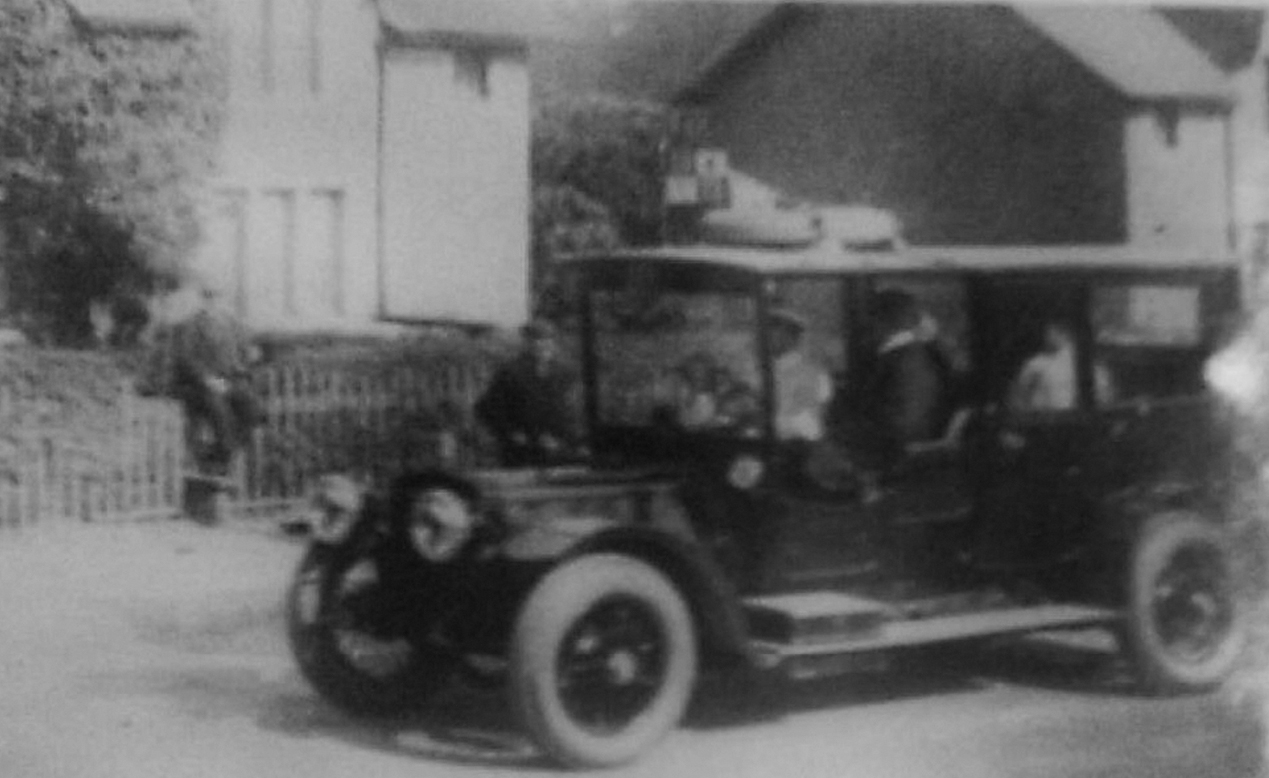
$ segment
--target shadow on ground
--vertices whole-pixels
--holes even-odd
[[[554,768],[526,739],[501,693],[455,687],[441,693],[425,711],[394,719],[371,719],[348,716],[321,700],[295,672],[271,659],[262,666],[261,656],[205,656],[167,668],[147,667],[91,677],[89,691],[98,696],[156,696],[165,698],[178,714],[198,721],[248,716],[262,729],[297,738],[333,738],[354,746],[412,758],[457,764],[539,771]],[[866,706],[906,699],[969,692],[999,684],[1040,687],[1081,693],[1130,694],[1127,680],[1106,651],[1040,641],[1023,640],[973,646],[950,646],[891,655],[887,669],[807,683],[797,683],[749,671],[704,676],[682,726],[702,730],[767,725],[796,714],[826,709]]]

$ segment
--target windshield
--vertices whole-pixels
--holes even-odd
[[[600,290],[592,293],[599,424],[611,426],[667,426],[692,431],[710,431],[757,435],[761,427],[760,378],[757,355],[757,307],[753,296],[737,292],[660,290],[654,295],[632,295],[625,291]]]

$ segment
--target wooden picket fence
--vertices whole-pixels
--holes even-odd
[[[347,472],[378,483],[402,470],[443,464],[462,465],[478,462],[487,455],[470,410],[492,373],[492,362],[486,357],[458,353],[432,355],[412,361],[302,359],[266,366],[255,374],[255,392],[265,419],[255,432],[239,477],[238,511],[249,513],[274,513],[296,505],[316,477],[327,472]]]
[[[316,477],[327,472],[348,472],[379,483],[406,468],[477,463],[488,455],[470,410],[494,369],[489,356],[443,352],[412,360],[302,358],[261,367],[253,376],[264,422],[255,430],[230,499],[231,509],[240,514],[275,514],[299,503]],[[183,414],[178,402],[139,396],[118,368],[94,353],[29,351],[19,356],[0,352],[0,528],[87,522],[122,521],[181,514],[187,468]]]
[[[79,361],[77,356],[58,355],[56,361],[43,356],[35,369],[43,378],[25,382],[13,380],[14,372],[5,373],[0,388],[0,528],[22,528],[72,522],[124,521],[178,515],[182,504],[183,418],[178,405],[167,400],[137,397],[125,380],[112,381],[111,376],[92,382],[66,380],[58,369]],[[10,357],[1,369],[14,367],[15,360]]]

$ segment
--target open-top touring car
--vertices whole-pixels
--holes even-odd
[[[888,649],[1049,629],[1103,627],[1113,632],[1144,687],[1157,692],[1205,689],[1221,682],[1233,668],[1245,636],[1226,529],[1234,476],[1225,412],[1205,386],[1204,367],[1239,306],[1237,266],[1226,259],[1137,253],[1128,248],[913,248],[855,252],[822,243],[765,247],[698,245],[621,251],[570,260],[564,268],[575,306],[564,330],[576,335],[589,451],[585,461],[556,467],[409,473],[382,491],[359,492],[346,479],[327,479],[317,498],[324,509],[289,596],[289,633],[300,668],[320,693],[348,709],[383,712],[417,705],[455,674],[505,688],[525,727],[544,750],[567,765],[596,766],[631,760],[678,723],[700,672],[711,667],[753,666],[806,679],[841,673]],[[866,468],[853,466],[833,421],[863,407],[879,348],[878,301],[898,290],[917,303],[924,337],[946,365],[941,429]],[[778,429],[775,309],[798,312],[805,351],[833,377],[822,436],[788,437]],[[1016,401],[1018,380],[1056,322],[1071,335],[1067,401],[1030,407]],[[684,407],[684,386],[705,381],[712,400]]]

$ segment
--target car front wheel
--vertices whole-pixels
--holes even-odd
[[[456,670],[452,657],[400,636],[387,634],[376,625],[357,615],[354,602],[374,600],[380,592],[374,561],[368,558],[347,558],[315,545],[304,557],[286,596],[287,633],[292,652],[304,677],[329,701],[354,714],[395,715],[423,706],[448,683]]]
[[[1217,686],[1233,670],[1246,640],[1246,625],[1238,605],[1229,551],[1219,530],[1198,517],[1182,513],[1171,513],[1152,518],[1144,525],[1133,548],[1130,563],[1129,605],[1123,637],[1138,678],[1145,690],[1154,693],[1198,691]]]
[[[616,554],[594,554],[566,562],[548,574],[531,593],[517,619],[511,652],[510,690],[513,706],[538,745],[558,761],[573,767],[606,767],[629,761],[651,746],[678,723],[690,698],[697,671],[697,643],[691,615],[680,593],[659,571],[640,561]]]

